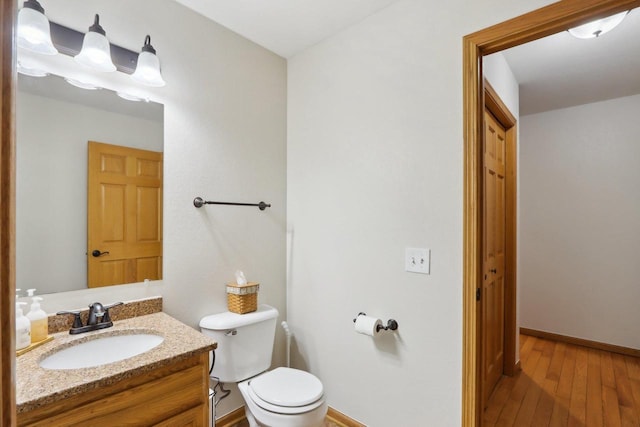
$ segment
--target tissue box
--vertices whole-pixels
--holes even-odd
[[[231,284],[232,283],[226,285],[227,301],[228,310],[235,313],[242,314],[252,312],[257,310],[257,297],[260,283],[250,282],[245,285]]]

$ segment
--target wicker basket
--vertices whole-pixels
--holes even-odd
[[[242,314],[252,312],[257,310],[257,299],[259,287],[259,283],[250,282],[245,285],[229,284],[226,285],[227,301],[228,310],[235,313]]]

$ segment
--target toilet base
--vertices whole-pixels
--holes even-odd
[[[260,427],[260,426],[255,418],[251,412],[248,407],[248,405],[245,405],[245,415],[250,427]]]

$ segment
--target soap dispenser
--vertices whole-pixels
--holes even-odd
[[[31,343],[31,336],[30,332],[31,328],[31,323],[27,317],[23,315],[23,312],[21,306],[27,304],[24,302],[16,302],[16,333],[15,337],[16,343],[16,350],[20,350],[28,347]]]
[[[31,325],[31,343],[37,343],[47,338],[48,334],[48,317],[45,311],[40,306],[41,297],[33,297],[30,310],[26,316],[29,320]]]

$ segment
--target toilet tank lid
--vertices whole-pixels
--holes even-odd
[[[200,328],[212,330],[224,330],[236,328],[260,322],[277,317],[279,312],[276,308],[263,304],[258,306],[257,311],[244,314],[233,313],[228,311],[203,317],[199,324]]]

